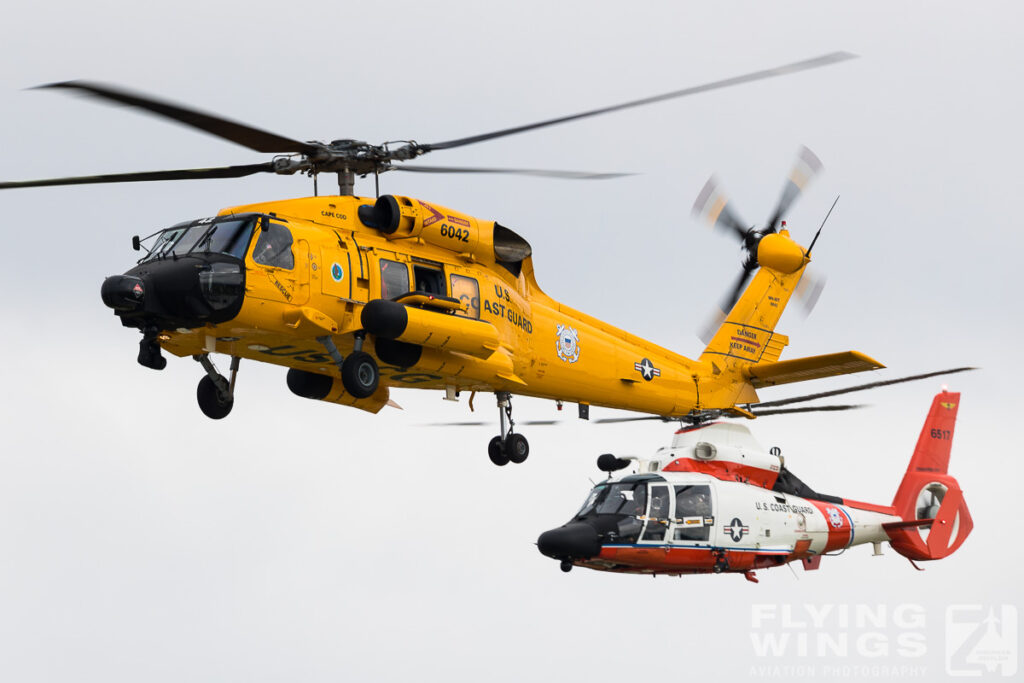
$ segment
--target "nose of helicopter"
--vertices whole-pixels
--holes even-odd
[[[116,275],[105,278],[101,288],[101,297],[105,305],[117,311],[130,311],[142,309],[145,302],[146,287],[142,279],[137,277],[125,275]]]
[[[596,556],[600,553],[601,547],[599,535],[593,527],[583,522],[572,522],[558,528],[549,530],[541,534],[537,542],[539,551],[546,556],[558,559],[584,559]]]
[[[224,322],[233,318],[240,310],[244,297],[245,271],[240,260],[219,254],[205,255],[168,259],[144,263],[122,274],[106,277],[101,288],[101,298],[126,324],[142,328],[152,326],[158,329],[192,328],[203,324]]]

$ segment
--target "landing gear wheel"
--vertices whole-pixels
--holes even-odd
[[[566,559],[561,561],[560,566],[561,571],[566,572],[566,573],[571,571],[574,565],[572,561]]]
[[[377,390],[379,381],[379,371],[376,361],[368,353],[361,351],[355,351],[342,361],[341,377],[344,388],[348,393],[357,398],[368,398]]]
[[[227,416],[231,412],[233,405],[233,397],[222,398],[213,379],[208,376],[203,376],[197,387],[197,398],[198,404],[202,412],[208,417],[212,419],[221,419]]]
[[[504,450],[507,455],[509,461],[515,464],[521,464],[526,460],[529,454],[529,447],[527,439],[521,434],[513,433],[506,437],[504,445]]]
[[[499,436],[495,436],[490,440],[488,447],[488,455],[493,464],[500,466],[504,466],[510,462],[510,457],[506,455],[502,438]]]

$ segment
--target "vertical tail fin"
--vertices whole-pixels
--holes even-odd
[[[957,550],[973,528],[973,523],[958,482],[947,473],[960,394],[943,391],[935,396],[904,477],[894,498],[893,507],[903,521],[884,526],[894,550],[913,560],[931,560],[946,557]]]
[[[808,261],[804,259],[802,250],[789,256],[795,260],[776,270],[764,262],[730,311],[719,321],[719,325],[701,356],[702,361],[711,360],[725,366],[777,361],[782,350],[788,343],[788,337],[775,333],[774,329],[801,279]],[[787,232],[776,235],[768,235],[761,242],[770,248],[777,241],[801,249],[788,238]],[[759,247],[759,259],[765,258]]]

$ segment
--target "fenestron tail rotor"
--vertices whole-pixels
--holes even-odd
[[[111,103],[129,106],[219,137],[258,152],[279,155],[270,162],[260,164],[147,172],[81,176],[0,183],[0,189],[63,185],[241,177],[263,172],[287,175],[301,173],[314,176],[320,173],[338,173],[340,194],[352,194],[355,176],[375,175],[391,170],[425,173],[469,173],[508,174],[569,179],[598,180],[617,177],[628,174],[538,169],[415,166],[403,164],[432,151],[451,149],[568,122],[817,68],[851,59],[854,55],[844,52],[833,52],[819,57],[618,104],[471,136],[427,144],[408,141],[374,144],[351,139],[342,139],[326,142],[297,140],[189,107],[114,86],[86,81],[69,81],[47,84],[38,88],[72,91]]]

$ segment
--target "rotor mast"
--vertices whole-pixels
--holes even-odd
[[[348,166],[346,166],[337,173],[339,188],[339,196],[354,196],[355,174]]]

